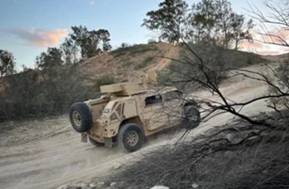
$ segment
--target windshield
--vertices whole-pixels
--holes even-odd
[[[103,113],[106,114],[110,113],[110,109],[106,108],[104,108]]]

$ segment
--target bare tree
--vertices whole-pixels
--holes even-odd
[[[262,100],[274,99],[283,98],[289,96],[289,91],[283,89],[274,82],[265,74],[245,69],[239,69],[231,71],[218,69],[217,65],[214,69],[210,62],[204,60],[194,49],[187,45],[187,49],[191,54],[191,56],[186,58],[186,60],[178,61],[178,63],[188,66],[194,67],[198,75],[186,73],[181,80],[174,81],[174,82],[194,85],[198,85],[204,90],[206,90],[216,95],[219,100],[201,99],[199,101],[202,105],[203,120],[208,120],[217,115],[221,113],[230,113],[255,125],[263,125],[269,127],[276,127],[264,119],[258,119],[252,118],[241,112],[240,110],[249,105]],[[242,76],[248,79],[264,83],[269,87],[276,89],[274,94],[269,93],[243,102],[236,102],[231,100],[224,94],[220,88],[221,79],[227,77],[235,77],[238,76]],[[279,83],[283,81],[278,80]]]
[[[272,45],[280,46],[289,49],[288,37],[289,29],[289,5],[287,1],[282,1],[278,1],[279,5],[274,1],[269,2],[268,0],[265,4],[268,13],[266,15],[260,10],[257,7],[253,6],[251,11],[252,17],[261,23],[263,23],[263,28],[264,32],[261,32],[262,40],[259,40],[259,42]],[[270,93],[275,94],[279,94],[285,91],[288,92],[289,90],[289,76],[288,78],[289,64],[288,66],[289,61],[288,56],[285,60],[285,64],[280,64],[276,70],[274,74],[275,78],[277,78],[278,87],[274,86],[270,86]],[[281,112],[285,109],[289,111],[289,105],[288,100],[289,100],[286,96],[275,99],[271,99],[271,104],[268,106],[277,112],[278,112],[284,116],[288,116]],[[265,29],[273,26],[278,29],[275,31],[269,31]]]
[[[269,108],[283,116],[288,117],[289,105],[288,101],[289,93],[289,81],[288,72],[289,68],[288,64],[283,64],[275,68],[271,65],[267,64],[265,66],[270,73],[263,73],[246,69],[227,70],[215,59],[209,59],[208,57],[214,57],[214,54],[220,53],[213,49],[213,51],[206,48],[205,52],[201,53],[189,44],[184,43],[188,53],[186,57],[181,60],[173,60],[187,68],[184,70],[175,70],[181,77],[172,81],[176,83],[183,83],[183,86],[191,85],[193,86],[198,85],[204,90],[206,90],[216,95],[219,100],[203,99],[199,101],[202,105],[203,120],[208,120],[222,113],[230,113],[254,125],[261,125],[267,127],[267,128],[278,129],[278,123],[273,123],[268,121],[268,117],[258,118],[251,117],[241,112],[241,110],[254,103],[261,101],[269,101],[268,108]],[[265,84],[268,87],[268,91],[264,94],[245,101],[236,102],[231,100],[224,94],[220,88],[221,80],[227,77],[235,77],[237,76],[241,76],[247,79]],[[254,12],[255,18],[265,23],[282,26],[283,30],[289,31],[289,24],[288,20],[289,16],[289,6],[284,2],[286,6],[280,7],[275,6],[271,3],[266,3],[267,8],[272,12],[271,16],[265,16],[261,11],[257,10]],[[285,47],[289,47],[286,39],[282,35],[267,33],[264,34],[272,41],[264,41],[265,43],[269,43],[275,45],[280,45]],[[284,115],[284,110],[288,109]]]

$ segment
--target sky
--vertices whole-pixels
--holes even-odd
[[[0,48],[12,52],[16,58],[17,68],[20,69],[22,65],[29,67],[33,67],[35,59],[38,55],[49,47],[57,47],[69,33],[71,25],[84,25],[91,29],[98,29],[102,28],[110,30],[111,35],[111,43],[113,47],[118,47],[123,41],[129,44],[144,43],[151,39],[156,37],[156,33],[149,31],[144,27],[140,27],[145,16],[148,11],[157,9],[158,5],[162,0],[0,0]],[[232,6],[236,12],[244,14],[248,13],[248,3],[253,4],[263,10],[263,0],[231,0]],[[190,4],[198,0],[187,0]]]

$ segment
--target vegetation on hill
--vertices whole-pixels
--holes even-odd
[[[159,73],[159,84],[166,85],[172,85],[171,81],[177,78],[181,78],[180,74],[186,70],[176,61],[169,60],[169,58],[176,60],[181,60],[186,57],[186,46],[181,46],[177,47],[164,43],[151,43],[149,44],[140,44],[117,49],[106,54],[102,54],[88,59],[81,63],[70,64],[65,62],[62,57],[62,52],[55,48],[51,48],[40,55],[37,59],[37,63],[38,69],[35,70],[29,69],[18,74],[1,79],[7,84],[6,88],[2,90],[0,97],[0,120],[13,119],[38,116],[55,115],[65,113],[73,102],[86,100],[90,98],[96,98],[99,94],[99,86],[105,84],[124,81],[139,81],[146,82],[144,78],[149,70],[154,70],[155,67],[159,68],[164,59],[172,63],[156,71]],[[217,57],[210,57],[221,60],[227,69],[232,69],[262,62],[264,60],[257,55],[233,50],[226,50],[220,49]],[[181,49],[181,54],[177,52]]]
[[[187,81],[190,76],[197,75],[199,74],[199,68],[186,63],[187,62],[193,62],[195,57],[193,57],[190,51],[191,50],[195,51],[207,64],[205,65],[216,72],[224,72],[256,64],[269,62],[259,55],[251,53],[221,48],[223,47],[208,45],[207,44],[201,45],[195,45],[191,44],[188,46],[182,46],[180,54],[177,59],[173,59],[171,64],[166,68],[160,71],[158,75],[158,81],[160,85],[168,86],[173,85],[182,88],[183,85],[187,85]],[[196,85],[194,86],[190,86],[191,90],[200,87]],[[222,77],[219,82],[225,79],[225,73]]]
[[[144,20],[143,25],[149,29],[159,31],[160,33],[159,40],[165,40],[171,43],[180,43],[184,40],[190,41],[197,44],[203,42],[219,46],[227,49],[230,48],[238,49],[240,41],[247,39],[247,40],[251,39],[250,31],[254,27],[252,19],[247,22],[246,23],[244,15],[237,14],[232,10],[231,3],[227,0],[202,0],[189,6],[185,0],[164,0],[159,5],[158,10],[153,10],[148,12]]]

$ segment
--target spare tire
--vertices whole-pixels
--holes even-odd
[[[190,130],[195,128],[198,127],[201,121],[201,117],[198,108],[192,105],[186,105],[188,106],[184,106],[184,113],[182,126],[186,129]]]
[[[79,103],[75,103],[71,106],[69,115],[72,126],[76,131],[81,133],[90,130],[92,126],[92,115],[89,106],[85,103],[81,102],[77,102]]]

